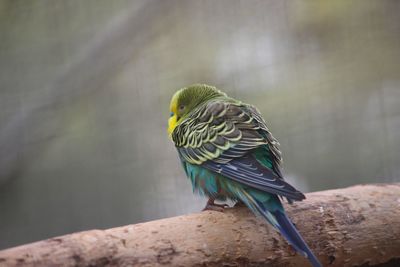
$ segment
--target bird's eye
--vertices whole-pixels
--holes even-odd
[[[171,112],[170,115],[170,117],[174,116],[174,112]]]
[[[185,107],[186,106],[183,105],[179,106],[179,111],[183,111]]]

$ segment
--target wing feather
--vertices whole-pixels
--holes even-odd
[[[280,167],[282,159],[279,144],[269,131],[263,118],[255,107],[237,102],[218,100],[213,100],[196,109],[177,126],[172,134],[173,140],[179,152],[181,159],[191,164],[201,165],[210,170],[221,174],[226,177],[235,181],[267,192],[281,195],[294,200],[304,199],[304,195],[282,179]],[[272,162],[272,168],[261,164],[252,153],[263,146],[268,152],[268,162]]]

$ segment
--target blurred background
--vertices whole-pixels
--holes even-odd
[[[275,137],[280,141],[285,161],[284,169],[287,179],[305,192],[343,187],[361,183],[395,182],[400,180],[400,1],[239,1],[233,0],[169,1],[78,0],[44,1],[0,0],[0,249],[63,234],[88,229],[113,227],[199,211],[206,200],[192,194],[191,187],[181,168],[176,151],[166,133],[170,97],[178,88],[198,82],[215,85],[232,96],[255,105],[260,109]]]

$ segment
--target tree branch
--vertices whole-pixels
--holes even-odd
[[[255,217],[244,206],[228,209],[223,213],[210,211],[115,228],[107,230],[94,230],[71,234],[0,251],[0,266],[169,266],[309,266],[307,260],[295,253],[281,236],[261,219]],[[325,266],[371,266],[387,262],[400,265],[400,184],[383,184],[381,185],[363,185],[342,189],[310,193],[305,201],[286,206],[288,213],[311,248]]]

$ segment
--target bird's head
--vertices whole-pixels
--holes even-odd
[[[220,91],[215,87],[204,84],[195,84],[190,86],[182,88],[176,92],[173,96],[171,100],[170,107],[170,117],[168,123],[168,132],[170,136],[174,130],[181,122],[184,118],[190,114],[195,108],[208,101],[212,99],[217,97],[226,96],[226,94]]]

